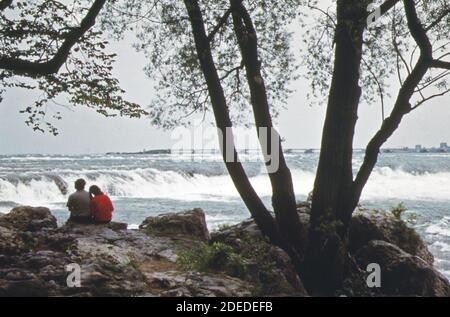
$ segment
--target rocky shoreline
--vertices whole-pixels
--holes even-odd
[[[55,218],[47,208],[17,207],[7,214],[0,216],[0,296],[227,296],[231,297],[254,296],[309,296],[285,252],[267,243],[251,219],[210,233],[207,228],[203,211],[199,209],[147,218],[137,230],[128,230],[126,224],[116,223],[105,225],[65,225],[59,228]],[[450,285],[448,280],[433,267],[433,256],[417,233],[400,220],[383,211],[359,209],[354,215],[350,231],[350,250],[356,266],[346,281],[346,287],[338,292],[337,296],[450,296]],[[377,263],[381,268],[381,288],[369,288],[366,283],[367,265]],[[71,277],[73,264],[80,267],[80,285],[69,287],[67,281]],[[300,203],[298,209],[300,220],[307,223],[309,218],[309,204]]]

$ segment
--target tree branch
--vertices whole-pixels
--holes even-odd
[[[384,91],[383,87],[375,74],[370,66],[364,58],[362,58],[363,63],[365,64],[369,72],[376,84],[377,84],[380,98],[382,114],[382,121],[384,121],[385,117],[385,110],[384,95]]]
[[[400,0],[387,0],[380,6],[381,12],[382,16],[383,15],[385,14],[393,8]]]
[[[382,3],[380,7],[381,15],[383,15],[385,14],[393,8],[400,0],[387,0],[383,3]],[[370,12],[368,12],[366,18],[372,13]]]
[[[314,10],[316,10],[323,14],[328,18],[335,28],[337,27],[337,24],[334,18],[326,11],[316,6],[309,5],[310,8]]]
[[[432,60],[431,65],[432,68],[438,68],[450,70],[450,62],[439,60]]]
[[[437,93],[430,96],[426,98],[425,98],[419,102],[413,107],[411,108],[411,112],[412,111],[418,108],[426,102],[430,100],[435,98],[444,96],[450,93],[450,88],[445,90],[440,93]]]
[[[362,191],[370,176],[377,162],[381,147],[387,140],[397,129],[404,116],[412,110],[410,100],[418,86],[430,67],[432,59],[432,46],[424,28],[417,14],[414,0],[403,0],[409,29],[412,36],[420,49],[420,56],[414,68],[404,82],[399,92],[393,109],[389,117],[384,121],[382,126],[368,144],[363,163],[353,183],[353,199],[352,204],[356,207],[361,195]]]
[[[272,204],[278,225],[283,236],[293,247],[297,253],[297,257],[302,258],[306,249],[306,243],[307,231],[299,220],[296,208],[296,202],[291,173],[288,167],[282,150],[281,139],[273,127],[273,124],[264,79],[261,72],[261,62],[259,58],[258,41],[256,30],[251,16],[241,0],[230,0],[230,4],[232,9],[233,24],[235,33],[246,72],[246,76],[250,94],[250,99],[253,111],[255,125],[259,137],[262,129],[266,129],[267,133],[266,140],[259,139],[261,148],[265,154],[277,155],[278,159],[278,165],[275,171],[267,169],[268,175],[270,179],[272,190]],[[271,144],[274,137],[278,143],[278,149],[271,148]],[[266,165],[270,165],[266,159]]]
[[[426,33],[427,32],[433,28],[441,22],[446,16],[450,14],[450,8],[444,10],[438,18],[427,27],[425,29]]]
[[[207,37],[207,40],[210,42],[214,39],[215,35],[219,32],[220,28],[226,23],[232,11],[230,7],[220,19],[218,23]]]
[[[242,60],[240,65],[233,68],[227,71],[226,72],[220,79],[222,81],[229,77],[232,73],[237,72],[238,72],[244,68],[244,64]]]
[[[73,28],[67,34],[64,41],[52,59],[46,62],[33,62],[21,59],[4,56],[0,56],[0,69],[11,71],[17,74],[27,75],[33,77],[45,76],[51,74],[57,73],[67,59],[73,46],[84,36],[87,31],[95,25],[95,21],[97,17],[107,0],[96,0],[91,7],[86,15],[81,22],[79,27]]]
[[[417,87],[418,89],[414,92],[421,92],[433,85],[437,82],[441,80],[450,75],[450,71],[446,70],[445,70],[438,75],[433,77],[429,80],[422,84]]]
[[[4,10],[12,4],[13,0],[3,0],[1,1],[0,2],[0,11],[3,11]]]

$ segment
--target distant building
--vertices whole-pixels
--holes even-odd
[[[446,152],[448,152],[450,149],[447,144],[448,143],[441,143],[440,146],[440,150]]]
[[[420,153],[421,153],[423,149],[422,146],[423,145],[416,145],[415,148],[415,152]]]

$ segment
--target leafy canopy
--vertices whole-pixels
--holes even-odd
[[[113,64],[116,55],[107,52],[108,42],[104,40],[103,32],[97,27],[93,27],[83,34],[73,47],[64,64],[57,72],[41,75],[26,73],[20,73],[0,67],[0,103],[5,89],[14,88],[37,91],[40,95],[34,104],[26,106],[20,111],[29,116],[25,123],[37,131],[48,131],[56,135],[58,131],[53,123],[55,119],[61,119],[60,111],[54,105],[61,105],[61,100],[68,100],[69,108],[77,106],[86,106],[94,109],[99,113],[106,116],[122,115],[132,117],[139,117],[147,113],[136,104],[125,100],[122,96],[124,92],[120,87],[117,79],[112,76]],[[50,61],[57,54],[60,47],[69,36],[71,31],[77,28],[91,6],[93,1],[76,0],[68,1],[43,1],[39,0],[27,1],[16,0],[0,11],[0,59],[7,61],[23,61],[35,63],[44,63]]]
[[[107,6],[107,13],[102,21],[103,28],[110,30],[112,35],[119,38],[131,31],[136,37],[135,49],[145,52],[148,59],[148,64],[145,69],[147,75],[155,81],[157,94],[151,104],[153,124],[167,128],[182,124],[189,125],[194,118],[204,118],[211,109],[206,83],[201,72],[188,18],[183,1],[160,0],[155,1],[122,0]],[[280,108],[286,101],[291,91],[289,85],[296,76],[297,64],[290,47],[292,36],[288,29],[289,24],[298,16],[300,0],[277,1],[261,0],[257,1],[244,1],[252,17],[259,36],[259,49],[262,69],[268,90],[272,114],[276,116]],[[247,123],[251,107],[249,103],[249,93],[238,45],[233,30],[229,0],[202,0],[200,4],[211,44],[217,69],[219,73],[233,120],[237,123]]]
[[[364,38],[363,59],[361,67],[360,85],[362,89],[362,100],[367,104],[372,104],[379,101],[384,109],[386,99],[401,86],[419,58],[420,52],[408,29],[407,21],[401,0],[393,8],[367,27]],[[311,89],[308,99],[314,103],[323,103],[328,93],[332,75],[334,53],[333,48],[336,23],[336,4],[328,1],[326,5],[316,0],[309,0],[308,5],[314,16],[310,23],[302,25],[307,29],[302,52],[302,58],[305,69],[305,78],[309,80]],[[420,19],[423,23],[434,49],[434,56],[438,59],[448,57],[450,53],[450,43],[448,39],[450,32],[450,0],[422,0],[416,2],[416,8]],[[421,105],[430,99],[449,92],[448,76],[450,72],[437,69],[430,69],[418,87],[412,102],[413,107]],[[381,5],[385,1],[377,0],[374,7]]]

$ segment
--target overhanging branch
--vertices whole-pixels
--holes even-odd
[[[3,0],[1,1],[0,2],[0,11],[3,11],[4,10],[12,4],[13,0]]]
[[[67,34],[64,41],[52,59],[46,62],[33,62],[22,59],[9,57],[0,55],[0,69],[14,72],[16,74],[21,74],[33,77],[45,76],[51,74],[57,73],[66,61],[73,47],[85,34],[85,33],[95,25],[95,20],[105,4],[107,0],[96,0],[91,7],[81,22],[79,27],[73,28]]]

